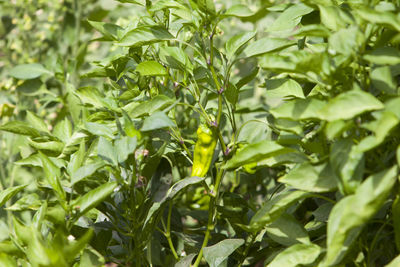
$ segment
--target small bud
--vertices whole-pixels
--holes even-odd
[[[225,156],[228,156],[230,154],[231,150],[229,147],[227,147],[224,153]]]
[[[224,92],[224,87],[223,86],[219,89],[218,93],[221,94]]]

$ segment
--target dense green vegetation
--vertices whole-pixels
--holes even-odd
[[[9,0],[0,2],[0,266],[271,266],[400,266],[400,192],[399,188],[400,140],[400,1],[358,0],[345,1],[323,0],[290,1],[238,0],[114,0]],[[192,171],[194,157],[196,169]]]

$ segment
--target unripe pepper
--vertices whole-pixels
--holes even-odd
[[[252,162],[254,163],[249,163],[242,166],[244,171],[250,174],[254,174],[256,172],[257,162]],[[240,152],[245,146],[244,144],[240,143],[239,142],[237,152]]]
[[[207,124],[201,124],[197,131],[197,135],[198,139],[195,145],[192,170],[191,176],[204,177],[207,173],[210,167],[215,149],[218,139],[218,137],[215,129],[210,128]]]

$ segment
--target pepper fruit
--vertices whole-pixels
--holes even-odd
[[[192,170],[191,176],[204,177],[207,173],[210,167],[214,153],[216,145],[217,145],[218,138],[216,130],[211,128],[205,124],[201,124],[197,131],[197,135],[198,139],[195,145]]]
[[[242,166],[243,169],[246,173],[253,174],[258,170],[256,170],[257,166],[257,162],[252,162],[254,163],[249,163]],[[239,143],[238,146],[237,152],[239,152],[246,146],[242,143]]]

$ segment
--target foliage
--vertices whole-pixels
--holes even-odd
[[[27,0],[0,1],[2,60],[0,64],[0,126],[1,134],[0,203],[2,207],[0,225],[0,264],[7,266],[101,266],[114,263],[123,266],[397,266],[400,243],[400,194],[398,180],[400,157],[398,126],[400,119],[399,79],[400,75],[400,1],[272,1],[242,0],[222,1],[200,0],[38,1],[37,8]],[[210,126],[218,142],[206,177],[191,177],[197,129],[202,124]]]

